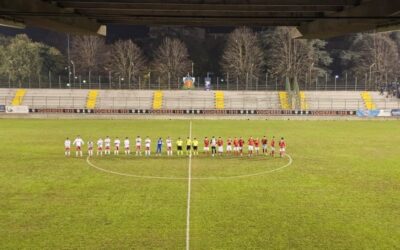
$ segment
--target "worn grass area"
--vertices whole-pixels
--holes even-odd
[[[285,136],[294,163],[284,170],[248,178],[192,181],[191,218],[191,249],[395,249],[400,243],[400,121],[375,122],[369,121],[197,121],[193,122],[193,137],[216,136]],[[154,142],[158,136],[185,137],[189,134],[189,121],[128,120],[1,120],[0,121],[0,136],[2,144],[0,155],[0,249],[77,249],[181,249],[185,247],[187,180],[162,180],[144,179],[114,175],[98,171],[87,164],[86,159],[65,158],[63,154],[63,142],[66,136],[73,137],[79,134],[86,140],[100,137],[151,136]],[[134,175],[161,176],[185,178],[188,173],[188,157],[135,158],[122,156],[115,157],[92,158],[92,163],[105,169]],[[259,156],[250,160],[243,158],[199,156],[192,159],[192,177],[222,177],[255,173],[274,169],[286,164],[289,160]]]

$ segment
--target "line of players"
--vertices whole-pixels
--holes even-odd
[[[209,155],[211,150],[211,154],[214,158],[215,155],[222,155],[224,152],[224,145],[226,145],[226,153],[235,155],[236,156],[243,156],[245,143],[242,137],[228,138],[225,143],[221,137],[216,138],[214,136],[210,138],[205,137],[203,142],[204,148],[203,147],[204,154]],[[272,137],[270,143],[265,135],[262,139],[250,137],[247,141],[247,155],[250,157],[254,155],[264,154],[268,155],[268,147],[270,150],[270,155],[274,157],[275,155],[275,137]],[[180,137],[176,142],[176,152],[178,156],[183,154],[183,147],[186,146],[186,155],[193,153],[193,155],[198,155],[199,141],[195,138],[192,139],[188,137],[185,142]],[[76,152],[76,157],[83,157],[83,146],[85,143],[81,137],[79,135],[71,144],[71,140],[67,137],[64,143],[65,151],[65,156],[70,156],[71,150],[71,145],[75,146]],[[104,140],[100,138],[97,142],[97,150],[96,152],[97,156],[110,155],[111,153],[111,145],[112,141],[108,135]],[[144,150],[145,156],[151,156],[151,139],[147,136],[144,141]],[[165,141],[168,156],[173,156],[173,140],[168,136]],[[136,156],[142,156],[142,140],[139,135],[135,140],[136,152]],[[286,143],[283,136],[278,143],[280,157],[284,157],[286,150]],[[164,143],[163,139],[160,137],[156,143],[156,156],[161,156]],[[131,155],[130,139],[127,136],[123,142],[125,155]],[[119,155],[121,143],[120,139],[116,137],[113,142],[114,155]],[[89,157],[94,155],[94,141],[88,141],[87,146]],[[260,145],[262,150],[260,153]]]

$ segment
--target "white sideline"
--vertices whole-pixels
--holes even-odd
[[[191,191],[191,173],[192,157],[192,153],[190,150],[189,154],[188,173],[188,185],[187,204],[187,212],[186,225],[187,223],[186,230],[186,250],[189,250],[190,246],[190,211]],[[190,127],[189,134],[189,138],[192,139],[192,121],[190,121]]]

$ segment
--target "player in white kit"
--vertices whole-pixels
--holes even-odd
[[[232,153],[232,139],[230,138],[228,138],[226,144],[227,142],[226,151],[229,155],[230,154]]]
[[[94,143],[92,141],[88,141],[88,154],[89,156],[93,156],[93,151]]]
[[[167,149],[167,154],[168,156],[172,156],[173,155],[172,146],[172,139],[171,141],[170,137],[167,137],[166,141]]]
[[[128,137],[126,137],[124,141],[125,155],[130,155],[130,141]]]
[[[70,156],[71,142],[69,138],[67,137],[64,143],[65,152],[65,156]]]
[[[117,136],[116,139],[114,141],[114,155],[119,155],[119,153],[120,143],[121,143],[119,138]]]
[[[151,139],[148,137],[146,137],[145,142],[145,156],[150,156],[151,154]]]
[[[100,156],[98,155],[102,156],[103,154],[103,140],[100,138],[97,142],[97,156]]]
[[[111,140],[108,135],[107,137],[106,135],[105,141],[104,139],[105,149],[105,155],[110,155]]]
[[[74,140],[73,145],[77,146],[76,147],[76,156],[77,158],[80,154],[81,158],[83,155],[82,151],[82,147],[84,144],[84,142],[80,136],[78,135],[76,139]]]
[[[136,156],[140,155],[141,157],[141,150],[142,140],[140,136],[137,136],[136,141]]]

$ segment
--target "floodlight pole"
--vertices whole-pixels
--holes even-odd
[[[227,90],[229,90],[229,73],[227,73]]]
[[[171,89],[171,76],[169,71],[168,74],[168,89]]]
[[[335,76],[335,80],[334,82],[335,86],[335,90],[334,88],[335,92],[337,88],[337,80],[338,76],[336,75]]]
[[[325,74],[325,92],[327,89],[328,79],[328,75],[326,72]]]
[[[355,86],[354,90],[357,91],[357,82],[358,80],[356,75],[355,80]]]
[[[70,61],[73,67],[73,80],[74,78],[73,82],[75,88],[75,81],[76,77],[75,70],[75,65],[73,61],[72,60]]]
[[[88,81],[89,85],[89,89],[91,89],[91,70],[90,69],[88,73],[88,77],[89,83]]]
[[[148,81],[149,85],[149,91],[151,88],[151,71],[149,71],[149,83]]]
[[[372,67],[373,67],[377,64],[375,63],[374,63],[370,65],[369,70],[369,84],[367,85],[371,85],[372,81]]]
[[[312,70],[314,65],[314,61],[313,64],[312,62],[309,69],[310,69],[309,73],[310,71],[309,77],[310,87],[312,84]]]
[[[70,36],[71,35],[67,34],[67,46],[68,62],[68,82],[70,86],[71,84],[71,71],[70,62],[72,62],[70,56]]]
[[[109,89],[113,88],[112,87],[112,80],[111,71],[109,71]]]

